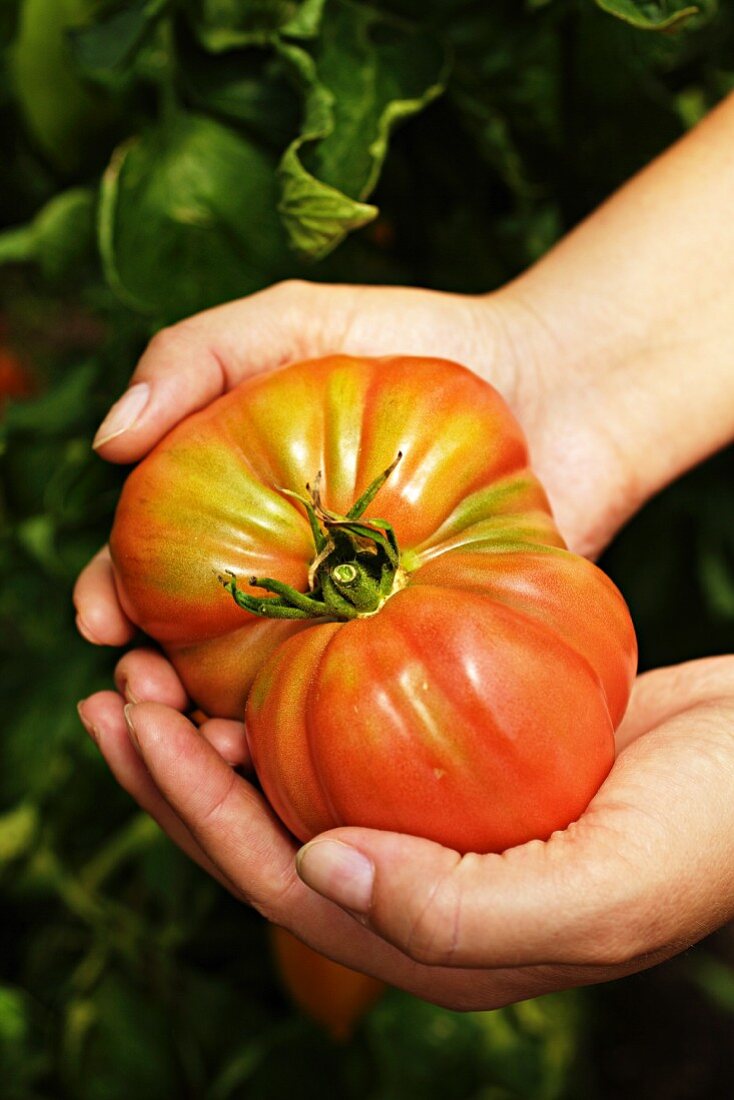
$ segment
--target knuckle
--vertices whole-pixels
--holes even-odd
[[[184,323],[165,327],[157,331],[153,336],[149,342],[146,351],[147,354],[155,358],[166,358],[169,354],[180,346],[184,334],[182,331]]]
[[[290,278],[276,283],[269,289],[269,293],[287,299],[300,297],[306,294],[311,294],[317,289],[316,284],[309,281],[297,278]]]
[[[302,885],[289,866],[275,881],[269,881],[267,890],[249,894],[249,904],[271,923],[286,924],[292,921],[292,915],[301,893]]]
[[[149,376],[151,371],[177,368],[181,354],[195,342],[196,332],[195,318],[190,318],[158,330],[149,341],[133,377],[132,382],[140,377],[142,366],[144,375]]]
[[[627,929],[622,933],[606,933],[600,934],[584,943],[580,944],[574,961],[578,964],[604,970],[615,970],[630,964],[644,952],[638,948],[636,938],[630,938]]]
[[[630,906],[619,912],[610,909],[601,918],[591,922],[587,930],[579,935],[574,953],[573,963],[604,970],[617,970],[627,968],[641,958],[656,953],[665,947],[668,939],[663,915],[652,912],[642,903],[639,908],[630,913]]]
[[[236,773],[232,770],[224,784],[214,794],[210,801],[201,807],[196,826],[200,829],[210,829],[227,805],[238,780]]]
[[[448,868],[433,887],[424,903],[411,918],[404,950],[414,961],[427,965],[452,965],[460,942],[462,891],[457,870],[462,864],[458,859]]]

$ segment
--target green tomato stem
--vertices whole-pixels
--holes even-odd
[[[406,583],[406,575],[400,564],[400,552],[393,529],[387,521],[379,519],[360,519],[402,457],[399,452],[392,464],[371,483],[345,516],[326,510],[321,503],[321,473],[314,480],[313,487],[307,485],[308,498],[283,488],[283,493],[302,504],[309,519],[315,551],[309,570],[308,592],[300,592],[284,582],[273,578],[249,578],[250,585],[272,593],[272,597],[265,599],[244,592],[238,587],[236,575],[230,571],[219,579],[225,589],[242,609],[258,616],[282,619],[351,619],[375,613],[389,597]]]

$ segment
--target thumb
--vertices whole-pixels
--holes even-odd
[[[298,874],[307,885],[343,908],[417,962],[435,966],[482,967],[534,966],[550,963],[615,967],[655,953],[671,954],[696,941],[734,915],[734,874],[730,856],[734,835],[734,805],[731,798],[731,776],[734,766],[731,726],[734,716],[734,659],[728,658],[661,671],[641,684],[638,719],[655,717],[659,724],[630,741],[583,817],[546,841],[534,841],[499,854],[463,856],[424,839],[358,828],[341,828],[315,838],[298,855]]]
[[[507,967],[577,961],[575,935],[570,923],[553,928],[553,944],[546,944],[548,910],[578,913],[588,888],[568,852],[561,883],[557,882],[562,842],[554,841],[556,855],[549,858],[550,843],[534,842],[501,855],[459,854],[428,840],[398,834],[351,828],[324,833],[300,850],[297,859],[298,875],[308,886],[327,897],[416,962],[441,967]]]
[[[324,287],[291,280],[242,299],[203,312],[155,334],[134,371],[128,388],[108,413],[95,436],[94,447],[106,460],[127,463],[140,459],[181,419],[201,408],[251,375],[268,371],[294,359],[320,355],[339,346],[339,335],[331,331],[339,316],[343,316],[354,292],[348,287]]]

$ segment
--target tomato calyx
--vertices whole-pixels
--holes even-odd
[[[321,499],[321,473],[316,476],[313,486],[306,484],[307,497],[285,489],[279,490],[304,505],[310,524],[316,554],[309,565],[308,592],[302,592],[274,578],[250,577],[249,585],[273,594],[266,597],[254,596],[239,589],[236,575],[230,571],[217,579],[242,609],[262,617],[285,619],[312,619],[347,620],[375,614],[390,596],[406,585],[406,572],[401,567],[400,552],[392,526],[386,520],[361,518],[402,457],[400,451],[392,464],[375,479],[344,516],[324,508]]]

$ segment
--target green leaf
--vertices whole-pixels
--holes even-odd
[[[284,244],[276,213],[276,198],[273,165],[265,153],[224,125],[202,116],[181,114],[125,143],[116,151],[103,179],[98,229],[100,250],[108,283],[132,308],[164,320],[171,320],[255,290],[278,276]]]
[[[313,37],[319,29],[325,0],[249,0],[248,4],[237,0],[188,0],[187,6],[191,23],[199,40],[206,49],[217,53],[245,46],[268,44],[278,33],[295,38]]]
[[[575,993],[557,994],[491,1012],[470,1012],[461,1014],[431,1005],[393,990],[373,1008],[363,1024],[380,1071],[380,1100],[420,1100],[427,1096],[439,1096],[443,1100],[464,1100],[468,1097],[488,1097],[509,1100],[561,1100],[577,1054],[584,1023]],[[401,1050],[400,1059],[394,1058],[394,1050]]]
[[[45,276],[50,279],[60,279],[94,253],[94,217],[95,195],[91,189],[79,187],[63,192],[51,199],[28,225],[10,229],[0,234],[0,264],[18,262],[34,262],[39,264]]]
[[[19,16],[19,6],[16,0],[0,0],[0,43],[3,47],[8,45],[17,32],[17,23]]]
[[[28,1029],[28,1008],[27,999],[23,992],[12,987],[3,985],[0,989],[0,1046],[17,1046],[23,1044],[27,1037]]]
[[[419,112],[443,91],[446,78],[446,54],[433,37],[386,19],[373,10],[341,0],[330,0],[321,36],[312,53],[301,46],[280,42],[280,53],[290,61],[306,92],[305,118],[300,136],[287,148],[280,165],[282,198],[279,209],[293,247],[303,255],[319,259],[330,251],[351,231],[376,218],[378,209],[365,203],[376,184],[386,156],[390,131],[399,121]]]
[[[728,531],[713,532],[707,529],[706,537],[701,543],[699,560],[700,578],[703,593],[712,615],[729,620],[734,619],[734,536]]]
[[[162,1005],[153,1003],[141,988],[121,975],[108,971],[90,997],[72,1002],[67,1009],[63,1045],[64,1070],[71,1086],[70,1092],[81,1100],[127,1100],[134,1095],[142,1100],[181,1095],[174,1038],[167,1013]]]
[[[26,433],[34,438],[73,432],[85,421],[97,373],[97,365],[91,360],[82,363],[67,371],[54,388],[34,399],[13,405],[8,411],[0,429],[0,439],[14,433]]]
[[[11,47],[10,64],[14,88],[23,117],[34,142],[56,167],[65,172],[77,172],[98,154],[99,145],[109,131],[119,112],[119,107],[97,89],[89,88],[75,68],[68,36],[70,29],[85,22],[94,0],[22,0],[17,35]]]
[[[348,233],[365,225],[376,218],[379,212],[376,206],[352,200],[342,192],[320,181],[305,171],[295,148],[291,146],[284,155],[280,167],[283,195],[279,208],[293,247],[303,256],[318,259],[328,254]]]
[[[706,995],[722,1009],[729,1014],[734,1014],[734,968],[709,953],[700,953],[689,964],[694,982],[704,991]]]
[[[21,802],[16,807],[0,816],[0,867],[24,854],[28,849],[36,836],[38,825],[38,813],[36,807],[26,802]]]
[[[648,30],[667,31],[679,28],[695,16],[711,16],[716,9],[716,0],[701,0],[696,4],[685,3],[678,0],[594,0],[600,9],[639,29]]]
[[[91,74],[120,67],[130,59],[158,18],[168,6],[169,0],[134,0],[121,8],[116,7],[97,21],[69,32],[72,55],[77,65],[84,71]]]
[[[220,55],[207,53],[184,38],[179,44],[180,74],[187,95],[196,106],[245,126],[248,133],[280,154],[298,130],[300,118],[300,97],[291,79],[290,66],[281,58],[266,50],[253,48],[233,51]]]
[[[44,1040],[42,1032],[34,1018],[38,1006],[26,991],[16,986],[0,985],[0,1066],[3,1076],[3,1100],[37,1100],[41,1094],[33,1087],[48,1069],[48,1051],[40,1052],[37,1045]]]

